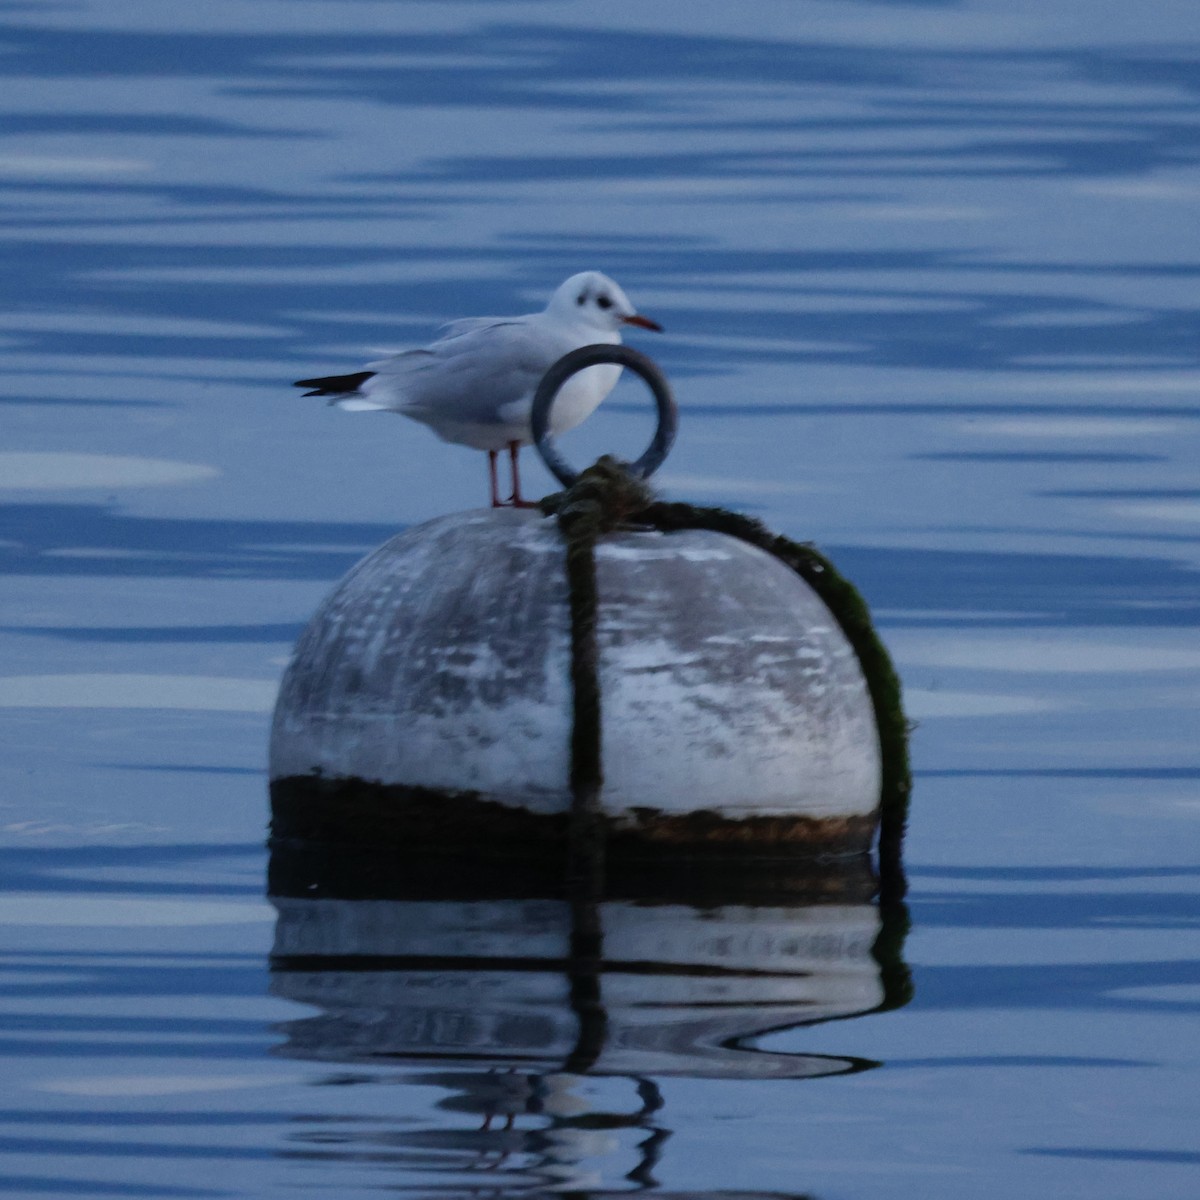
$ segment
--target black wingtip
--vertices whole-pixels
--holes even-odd
[[[358,390],[364,382],[376,373],[367,371],[295,381],[294,386],[313,389],[303,394],[307,396],[334,396],[350,394]]]

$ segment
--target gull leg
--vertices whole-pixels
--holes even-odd
[[[513,489],[510,502],[513,507],[522,508],[530,508],[537,507],[536,502],[524,500],[520,493],[520,481],[518,460],[520,447],[520,441],[510,441],[508,445],[510,460],[510,469]]]
[[[487,450],[488,458],[491,504],[493,508],[503,506],[499,496],[497,465],[497,450]]]

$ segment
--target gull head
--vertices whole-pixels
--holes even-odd
[[[614,281],[598,271],[585,271],[572,276],[557,288],[547,307],[547,313],[561,320],[594,329],[599,332],[619,331],[623,325],[632,325],[660,332],[662,327],[652,320],[637,313],[625,293]]]

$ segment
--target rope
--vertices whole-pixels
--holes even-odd
[[[566,542],[566,570],[571,606],[571,650],[570,673],[574,702],[570,778],[572,801],[567,843],[567,891],[572,911],[568,977],[571,1005],[580,1025],[575,1046],[564,1061],[564,1071],[584,1073],[598,1060],[607,1036],[608,1020],[601,992],[603,941],[601,913],[605,879],[605,833],[599,797],[603,783],[601,703],[596,632],[598,604],[595,563],[595,542],[604,533],[612,531],[650,503],[651,491],[613,459],[603,459],[581,475],[569,490],[555,497],[559,526]]]
[[[900,682],[885,647],[873,628],[868,607],[859,592],[813,546],[773,534],[756,519],[726,509],[657,501],[646,483],[632,476],[619,461],[607,455],[582,472],[570,488],[543,499],[542,512],[557,516],[565,542],[572,625],[571,676],[575,699],[571,778],[573,801],[572,873],[592,873],[603,856],[599,798],[603,780],[601,750],[601,705],[596,638],[597,602],[594,547],[601,534],[632,525],[667,532],[698,528],[724,534],[764,549],[800,576],[828,607],[853,648],[865,676],[879,734],[882,765],[879,848],[882,900],[901,900],[905,891],[901,855],[911,789],[907,722],[903,713]]]
[[[616,460],[606,457],[580,476],[571,489],[552,498],[566,545],[566,570],[571,606],[571,678],[574,700],[570,778],[573,800],[569,846],[568,876],[576,885],[595,873],[602,876],[604,839],[599,795],[603,784],[601,741],[601,706],[596,629],[598,603],[595,564],[596,539],[625,523],[650,503],[652,494],[647,486],[627,473]]]

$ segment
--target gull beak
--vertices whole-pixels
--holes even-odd
[[[662,327],[656,322],[646,317],[638,314],[627,316],[623,316],[621,319],[623,323],[658,332],[662,332]]]

